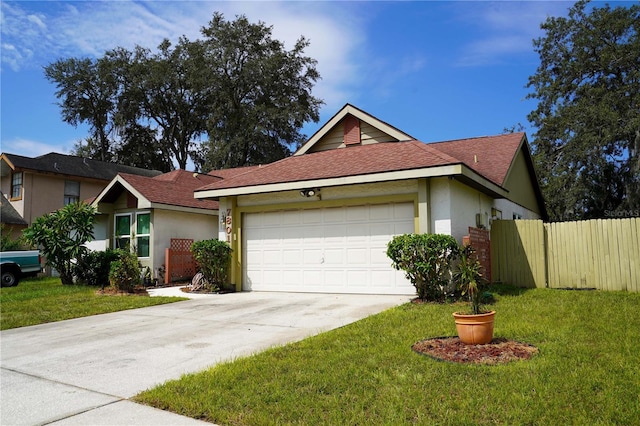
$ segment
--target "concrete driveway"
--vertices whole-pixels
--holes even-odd
[[[245,356],[345,325],[410,300],[411,296],[391,296],[245,292],[223,295],[210,295],[176,303],[9,330],[0,332],[0,425],[54,424],[59,425],[117,424],[180,425],[199,424],[203,422],[133,403],[127,399],[144,390],[187,373],[200,371],[219,362]],[[175,289],[164,289],[164,293],[173,291],[179,294]]]

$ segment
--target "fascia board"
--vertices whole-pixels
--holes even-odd
[[[335,186],[382,182],[429,177],[434,177],[456,175],[462,174],[463,165],[459,164],[450,165],[426,168],[352,176],[324,179],[290,182],[225,189],[200,191],[195,193],[195,198],[216,198],[228,196],[245,195],[262,193],[288,191],[289,190],[299,190],[302,188]]]
[[[138,204],[139,208],[146,208],[150,207],[151,203],[138,191],[132,185],[119,175],[118,174],[96,198],[91,205],[95,207],[100,203],[102,199],[113,187],[117,183],[121,184],[125,189],[133,194],[138,200]]]
[[[400,141],[414,139],[413,137],[370,115],[349,104],[347,104],[323,126],[297,151],[292,155],[296,156],[304,154],[320,139],[329,131],[335,127],[347,114],[350,114],[362,121],[366,122],[376,128]]]
[[[484,188],[489,192],[500,197],[507,198],[509,193],[507,190],[499,186],[485,178],[480,175],[468,167],[462,164],[461,172],[459,174],[472,181],[476,183],[479,187]]]
[[[159,209],[166,210],[200,214],[211,215],[213,216],[218,215],[218,209],[209,209],[179,206],[157,203],[150,203],[147,208]]]

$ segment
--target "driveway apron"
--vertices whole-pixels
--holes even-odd
[[[126,400],[142,391],[171,379],[179,379],[183,374],[201,371],[217,363],[252,354],[274,346],[278,346],[345,325],[410,300],[409,296],[242,292],[222,295],[210,295],[176,303],[2,331],[0,335],[0,425],[67,424],[203,424],[203,422],[133,403]]]

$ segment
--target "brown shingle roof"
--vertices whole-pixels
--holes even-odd
[[[469,167],[493,182],[501,186],[503,185],[512,162],[525,135],[524,133],[513,133],[502,135],[464,139],[444,142],[439,142],[428,144],[431,146],[460,160]]]
[[[152,203],[164,204],[185,207],[208,209],[218,209],[218,202],[209,200],[200,200],[194,198],[194,190],[204,185],[210,184],[220,179],[218,177],[195,173],[182,170],[176,170],[152,178],[122,173],[119,176],[132,186],[143,196]]]
[[[232,177],[198,188],[197,191],[234,188],[309,180],[334,178],[432,167],[464,163],[473,170],[498,185],[502,185],[523,136],[523,133],[427,144],[417,141],[382,143],[330,150],[290,157],[270,164],[255,168],[250,172]],[[475,162],[474,154],[478,156],[478,162]]]

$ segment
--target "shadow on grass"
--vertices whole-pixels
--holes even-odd
[[[499,295],[504,296],[518,296],[523,295],[529,291],[534,290],[534,288],[519,287],[510,284],[498,283],[493,283],[485,288],[485,292],[486,291]]]

